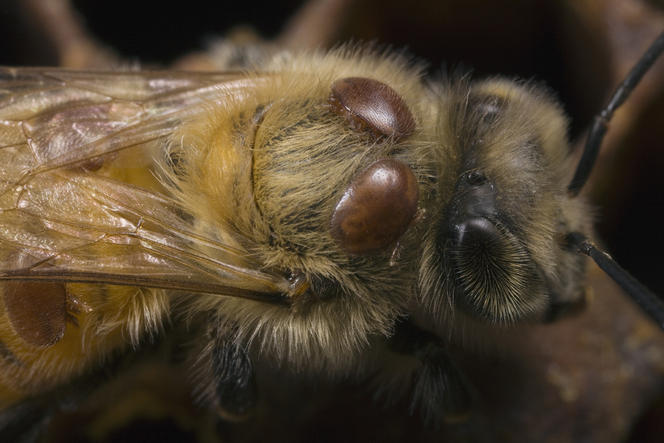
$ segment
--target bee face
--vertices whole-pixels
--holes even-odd
[[[589,224],[583,202],[573,201],[566,196],[565,182],[574,166],[566,159],[569,149],[565,136],[566,121],[555,103],[535,87],[498,80],[476,84],[455,85],[444,98],[446,110],[438,121],[443,147],[455,153],[454,162],[443,163],[441,175],[449,178],[441,181],[440,200],[433,211],[431,229],[428,234],[420,276],[421,296],[429,311],[440,317],[450,304],[475,317],[494,323],[508,323],[524,319],[541,317],[549,305],[562,297],[572,299],[582,294],[583,260],[565,249],[560,233],[570,229],[588,232]]]

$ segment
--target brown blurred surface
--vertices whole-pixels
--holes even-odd
[[[474,389],[475,403],[468,419],[436,428],[424,425],[419,415],[410,415],[407,400],[389,404],[377,400],[370,380],[332,382],[302,377],[287,370],[261,366],[258,373],[260,401],[256,414],[245,422],[219,424],[215,437],[212,412],[199,409],[193,402],[188,384],[190,371],[184,366],[162,364],[163,351],[142,356],[105,384],[99,385],[77,408],[57,414],[47,433],[47,442],[78,441],[306,442],[407,442],[582,442],[661,441],[661,434],[653,434],[661,424],[664,371],[664,333],[641,313],[625,295],[596,267],[590,266],[591,299],[586,310],[579,315],[551,324],[519,327],[493,338],[494,346],[481,352],[463,352],[455,357]]]
[[[262,441],[268,435],[270,441],[370,441],[393,442],[405,441],[524,442],[617,442],[626,440],[636,422],[658,398],[662,391],[664,378],[664,334],[642,314],[604,274],[593,266],[590,271],[592,298],[584,314],[548,325],[526,326],[514,330],[502,337],[495,351],[458,355],[458,361],[476,390],[476,405],[467,421],[445,425],[440,429],[426,428],[418,416],[409,416],[406,403],[382,408],[373,401],[370,388],[362,385],[350,386],[310,385],[292,388],[292,378],[282,374],[277,378],[279,386],[267,386],[269,407],[253,420],[230,428],[229,441]]]

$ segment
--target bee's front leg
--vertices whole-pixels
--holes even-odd
[[[411,390],[412,396],[410,408],[411,413],[419,411],[427,422],[435,425],[442,419],[449,422],[463,420],[469,412],[471,404],[471,397],[469,391],[469,384],[454,363],[446,348],[445,343],[435,335],[414,325],[409,319],[402,319],[397,323],[394,335],[390,338],[389,345],[390,349],[400,354],[405,354],[413,357],[419,361],[419,366],[413,373],[411,377]]]
[[[237,342],[232,331],[218,331],[212,353],[212,367],[214,374],[214,393],[219,413],[225,420],[238,421],[250,415],[256,403],[257,393],[254,368],[251,359],[245,346]]]

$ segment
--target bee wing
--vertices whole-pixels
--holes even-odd
[[[88,72],[38,68],[0,68],[0,161],[12,165],[12,171],[3,171],[2,181],[16,182],[20,175],[80,162],[142,143],[168,136],[181,121],[203,111],[202,104],[211,100],[211,95],[217,100],[242,94],[259,79],[249,79],[237,73],[113,72]]]
[[[0,68],[0,279],[92,282],[166,288],[244,297],[273,301],[282,299],[289,285],[283,276],[262,271],[242,252],[213,238],[202,237],[193,230],[175,201],[168,197],[126,183],[69,166],[149,141],[169,136],[181,121],[204,111],[206,102],[244,95],[255,79],[249,80],[237,74],[143,73],[92,73],[61,70]]]

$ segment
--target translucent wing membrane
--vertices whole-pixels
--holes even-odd
[[[137,72],[132,73],[82,72],[61,70],[0,68],[0,150],[4,159],[15,154],[17,149],[28,147],[32,158],[26,158],[21,164],[11,163],[15,173],[9,176],[10,182],[17,172],[32,173],[82,161],[169,135],[182,120],[204,111],[203,104],[210,101],[240,96],[258,79],[248,79],[238,74]]]
[[[279,300],[289,287],[285,277],[263,271],[242,252],[213,238],[205,238],[194,231],[175,201],[166,196],[106,177],[67,166],[91,160],[109,153],[169,136],[183,120],[205,111],[207,102],[240,98],[257,79],[249,80],[236,74],[124,73],[94,73],[53,70],[0,68],[0,279],[14,279],[92,282],[157,287],[247,297],[270,301]]]

